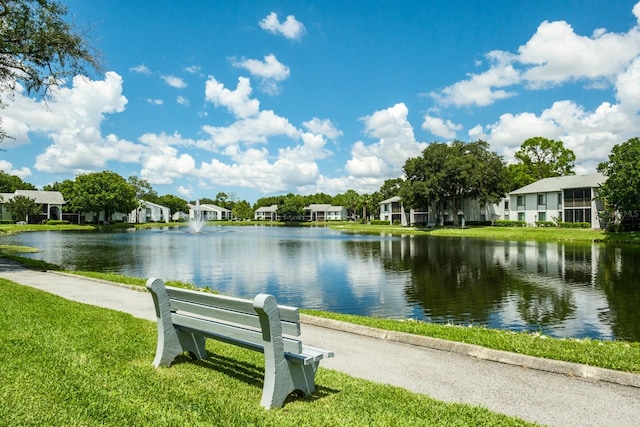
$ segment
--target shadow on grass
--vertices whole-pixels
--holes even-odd
[[[207,351],[208,358],[203,360],[195,360],[188,354],[177,356],[172,365],[187,363],[191,363],[224,374],[255,387],[262,389],[264,385],[264,368],[251,363],[240,361],[236,359]],[[302,399],[311,402],[337,393],[340,391],[327,387],[316,385],[316,391],[310,395],[305,397],[303,393],[297,390],[291,393],[284,402],[285,404],[293,401]]]

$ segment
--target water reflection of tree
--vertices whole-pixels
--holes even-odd
[[[604,291],[609,304],[609,312],[605,314],[616,338],[634,341],[640,341],[640,283],[638,279],[640,275],[640,248],[630,246],[619,248],[608,246],[602,246],[599,251],[598,270],[595,280],[595,285]]]
[[[570,317],[576,311],[572,301],[572,293],[569,288],[538,283],[539,276],[527,273],[521,274],[505,265],[505,256],[497,256],[499,250],[504,250],[503,244],[471,239],[426,238],[400,240],[392,243],[390,251],[382,251],[384,269],[409,271],[412,277],[405,290],[409,303],[417,303],[423,308],[426,317],[436,321],[476,322],[488,324],[492,314],[500,310],[509,301],[515,301],[515,306],[523,321],[528,325],[546,325],[558,323]],[[521,247],[511,249],[519,256]]]

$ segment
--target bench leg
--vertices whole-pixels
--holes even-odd
[[[289,367],[293,381],[294,389],[302,391],[306,397],[315,391],[315,375],[320,362],[305,365],[301,363],[289,362]]]
[[[207,358],[205,347],[205,337],[180,330],[174,327],[171,318],[171,312],[169,304],[169,300],[164,283],[161,279],[150,278],[147,282],[146,287],[150,291],[153,298],[157,319],[158,337],[156,353],[153,363],[154,367],[165,366],[170,366],[174,359],[185,351],[189,351],[196,359],[203,359]]]
[[[156,354],[152,365],[156,367],[163,366],[170,366],[175,357],[183,353],[182,345],[175,329],[173,325],[164,323],[159,320],[158,323],[158,336]]]
[[[204,336],[185,331],[179,330],[176,331],[183,351],[189,352],[192,358],[199,360],[208,359],[208,356],[205,347],[206,338]]]
[[[263,391],[260,405],[268,409],[282,407],[287,396],[295,390],[291,374],[287,360],[283,358],[277,362],[272,359],[265,358],[265,371]]]

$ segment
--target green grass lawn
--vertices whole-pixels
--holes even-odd
[[[0,279],[0,381],[0,425],[63,425],[68,426],[141,425],[300,426],[321,425],[330,426],[505,425],[528,425],[522,421],[473,406],[445,403],[395,387],[377,384],[320,368],[317,378],[318,391],[310,398],[290,398],[282,409],[268,411],[259,406],[262,385],[263,365],[261,354],[209,340],[207,347],[212,360],[195,363],[181,356],[171,368],[153,368],[151,364],[155,351],[157,333],[155,323],[119,312],[77,303],[31,288]]]
[[[328,222],[329,227],[338,230],[355,233],[369,233],[376,234],[383,233],[395,235],[426,235],[435,236],[480,238],[498,240],[526,240],[549,241],[598,242],[612,242],[640,244],[640,232],[606,233],[601,230],[546,227],[503,227],[491,226],[462,228],[458,227],[448,227],[429,229],[418,227],[407,227],[388,225],[372,225],[352,223],[334,223]]]

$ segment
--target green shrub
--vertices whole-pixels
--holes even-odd
[[[584,228],[586,229],[591,228],[591,224],[587,222],[560,222],[559,221],[558,226],[562,228]]]
[[[465,220],[465,226],[488,226],[492,225],[492,222],[490,221],[481,221],[477,220],[475,221],[469,220]]]
[[[66,225],[70,223],[68,220],[47,220],[46,224],[49,225]]]
[[[495,226],[502,227],[526,227],[527,223],[524,221],[504,220],[496,220],[494,224]]]
[[[370,223],[372,225],[389,225],[389,221],[381,220],[371,220]]]
[[[535,224],[538,227],[554,227],[557,225],[552,221],[536,221]]]

